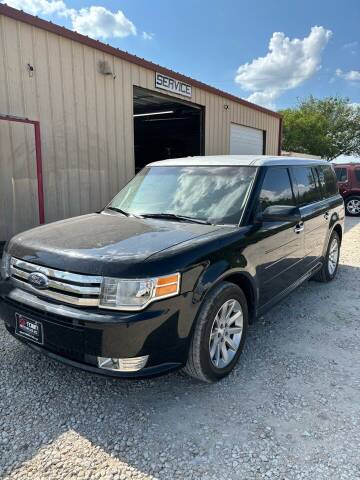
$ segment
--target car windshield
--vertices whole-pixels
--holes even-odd
[[[107,207],[124,212],[131,215],[144,215],[155,216],[163,214],[180,216],[216,224],[238,224],[244,207],[246,195],[255,176],[256,168],[244,166],[167,166],[161,167],[156,166],[145,168],[126,185]]]

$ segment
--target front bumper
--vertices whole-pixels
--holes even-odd
[[[148,308],[140,312],[122,312],[103,310],[96,308],[80,308],[49,301],[13,286],[10,280],[0,282],[0,318],[4,320],[7,330],[14,336],[34,349],[63,362],[89,371],[110,376],[129,377],[141,377],[161,374],[183,366],[186,362],[192,325],[196,314],[196,308],[193,302],[191,292],[150,304]],[[145,368],[136,372],[119,372],[102,369],[97,366],[97,357],[130,358],[150,355]],[[17,335],[15,331],[15,312],[40,322],[43,326],[44,344],[40,345]]]

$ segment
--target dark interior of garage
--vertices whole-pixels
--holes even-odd
[[[135,170],[137,172],[150,162],[170,158],[177,158],[203,154],[203,111],[202,107],[187,103],[165,95],[156,94],[151,91],[134,86],[134,103],[133,107],[134,117]]]

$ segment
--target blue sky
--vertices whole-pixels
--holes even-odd
[[[272,108],[279,109],[294,105],[299,98],[312,94],[319,97],[337,94],[349,97],[352,102],[360,104],[360,0],[181,0],[126,0],[120,1],[98,0],[8,0],[7,3],[96,38],[224,90]],[[269,52],[269,43],[272,38],[272,52]]]

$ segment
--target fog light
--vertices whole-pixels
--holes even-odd
[[[126,372],[133,372],[141,370],[146,364],[149,356],[147,354],[146,356],[127,358],[121,358],[97,357],[98,367],[104,369],[113,371]]]

